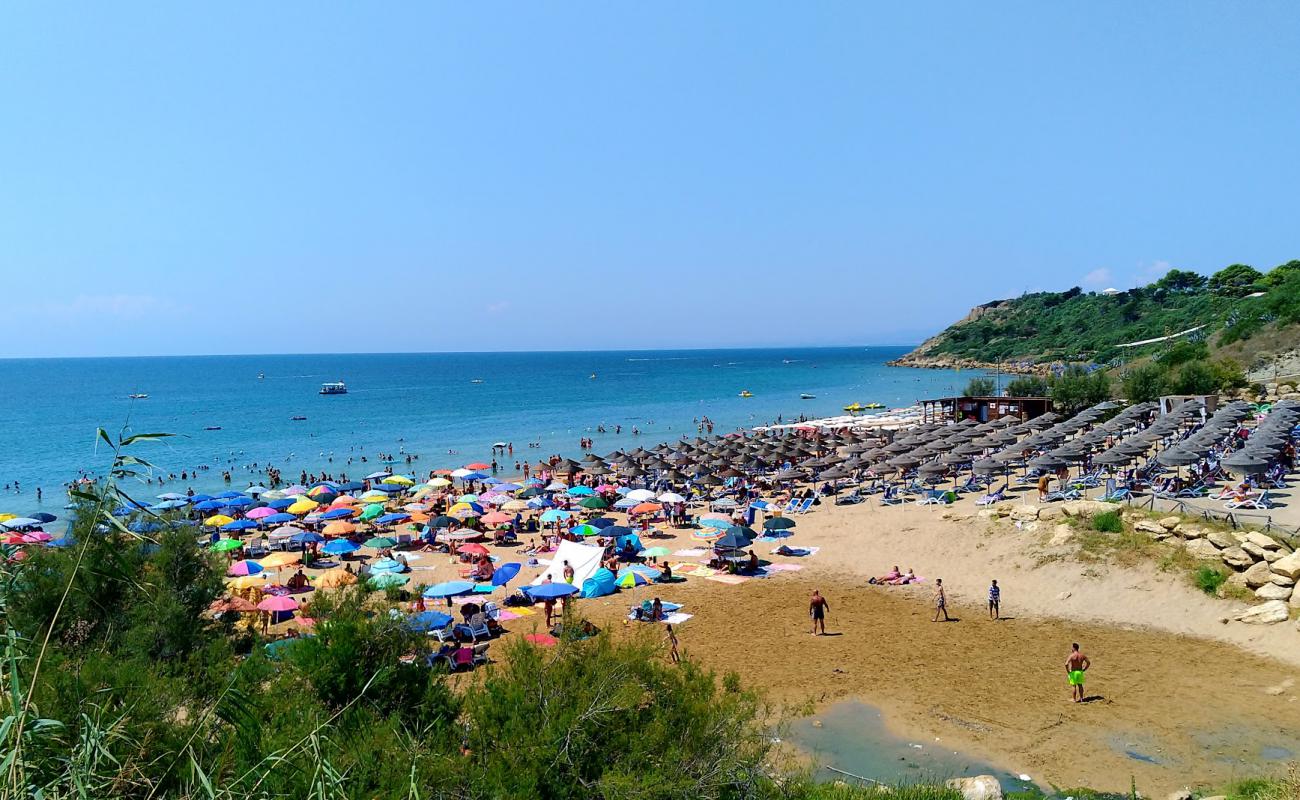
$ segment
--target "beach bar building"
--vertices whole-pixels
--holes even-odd
[[[1011,416],[1023,421],[1043,415],[1052,410],[1052,398],[1044,397],[964,396],[921,400],[923,422],[953,422],[968,419],[985,422]]]

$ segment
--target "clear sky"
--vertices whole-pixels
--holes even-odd
[[[1209,272],[1238,260],[1263,268],[1300,256],[1300,4],[1292,2],[745,3],[8,3],[0,11],[0,356],[871,344],[916,342],[980,302],[1036,289],[1127,287],[1175,266]]]

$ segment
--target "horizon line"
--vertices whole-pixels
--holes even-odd
[[[756,346],[680,347],[639,347],[596,349],[523,349],[424,351],[420,350],[362,351],[259,352],[237,353],[166,353],[135,355],[76,355],[54,356],[0,356],[0,362],[7,361],[118,359],[264,357],[302,356],[401,355],[480,355],[503,354],[608,353],[635,352],[694,352],[717,351],[773,350],[785,347],[796,349],[842,349],[898,347],[917,347],[919,343],[901,343],[848,344],[838,345],[799,345],[795,344]]]

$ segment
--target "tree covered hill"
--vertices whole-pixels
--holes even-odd
[[[1077,286],[1064,292],[1041,292],[984,304],[895,363],[903,365],[938,366],[1004,363],[1012,366],[1064,362],[1117,363],[1151,351],[1143,348],[1122,348],[1118,345],[1174,335],[1200,327],[1190,338],[1221,345],[1248,338],[1266,327],[1284,328],[1300,322],[1300,261],[1292,260],[1263,273],[1247,265],[1233,264],[1208,277],[1193,272],[1175,269],[1153,283],[1114,294],[1085,292]],[[1154,348],[1170,346],[1168,342],[1150,346]]]

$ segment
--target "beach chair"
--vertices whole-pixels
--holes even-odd
[[[795,509],[799,506],[800,502],[798,499],[791,499],[782,509],[782,513],[785,515],[789,515],[795,512]]]
[[[922,497],[915,501],[917,505],[923,505],[942,504],[945,502],[946,490],[931,489],[925,491]]]
[[[901,504],[906,502],[898,490],[897,486],[891,484],[887,486],[884,492],[880,497],[880,502],[885,505],[892,505]]]
[[[812,497],[804,499],[792,513],[801,514],[807,513],[811,510],[816,498]]]
[[[1068,501],[1080,499],[1082,495],[1079,491],[1071,488],[1071,489],[1060,490],[1048,493],[1044,498],[1042,502],[1049,502]]]
[[[983,506],[988,506],[1000,502],[1005,499],[1005,492],[1007,487],[1004,486],[996,491],[982,496],[975,501],[976,505]]]
[[[1239,500],[1231,500],[1225,503],[1225,508],[1229,510],[1238,510],[1242,509],[1257,510],[1268,510],[1273,508],[1274,504],[1268,492],[1265,491],[1257,497],[1249,497]]]
[[[475,667],[488,664],[490,660],[488,656],[488,651],[490,644],[486,642],[481,642],[474,645],[471,652],[471,666]]]
[[[1126,487],[1111,488],[1099,499],[1105,502],[1119,503],[1129,500],[1131,496],[1131,490]]]
[[[454,629],[455,627],[453,623],[449,622],[443,629],[434,629],[430,631],[430,635],[442,642],[455,641]]]
[[[849,505],[858,503],[863,500],[865,495],[860,488],[855,488],[850,492],[836,497],[834,501],[836,505]]]

